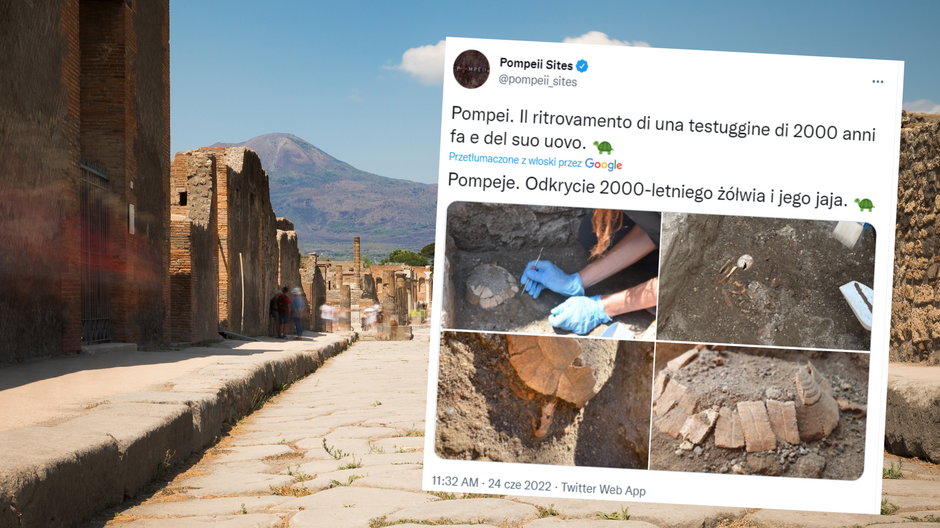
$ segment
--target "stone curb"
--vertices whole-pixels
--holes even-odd
[[[81,416],[52,426],[30,426],[0,432],[0,524],[0,528],[47,527],[71,526],[94,513],[134,495],[146,484],[166,471],[170,465],[209,445],[231,423],[251,412],[269,395],[283,386],[315,371],[328,359],[348,348],[359,336],[354,333],[347,337],[309,350],[270,351],[239,357],[225,357],[215,364],[167,381],[174,387],[167,392],[137,392],[118,395]]]
[[[885,429],[885,447],[888,452],[900,456],[921,458],[934,463],[940,463],[940,424],[937,419],[937,410],[940,406],[940,367],[929,367],[892,364],[890,368],[886,403],[887,407]]]

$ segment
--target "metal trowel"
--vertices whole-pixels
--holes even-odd
[[[871,331],[872,321],[873,290],[867,286],[857,281],[850,281],[839,288],[849,305],[858,320],[866,330]]]

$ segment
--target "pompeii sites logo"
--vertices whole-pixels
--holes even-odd
[[[490,68],[488,60],[484,54],[476,50],[466,50],[459,55],[455,60],[453,67],[453,73],[456,80],[463,87],[472,89],[477,88],[485,83],[490,73]]]

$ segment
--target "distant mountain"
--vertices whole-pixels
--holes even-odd
[[[297,136],[283,133],[273,133],[258,136],[240,143],[217,143],[212,146],[246,146],[257,152],[269,177],[272,204],[277,216],[288,218],[294,223],[303,252],[313,251],[337,258],[347,258],[351,255],[352,237],[361,236],[363,253],[371,256],[386,255],[390,249],[403,248],[417,250],[434,240],[437,186],[381,176],[362,171],[333,157]]]

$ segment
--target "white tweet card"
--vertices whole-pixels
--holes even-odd
[[[452,38],[446,39],[423,488],[443,492],[868,513],[879,513],[894,245],[903,63],[896,61]]]

